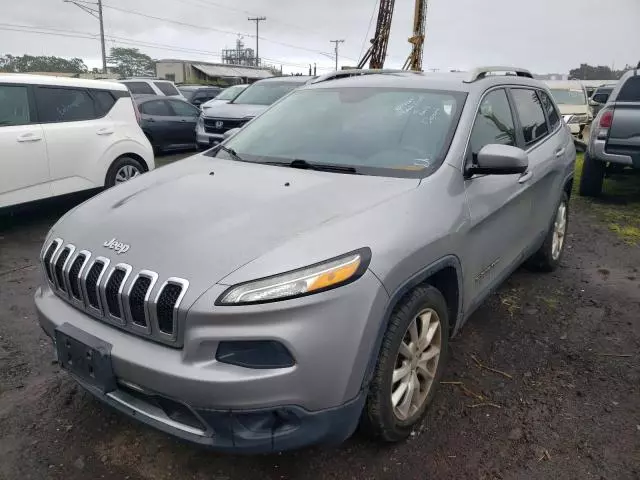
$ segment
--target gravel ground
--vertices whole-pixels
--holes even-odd
[[[588,203],[574,200],[566,254],[561,269],[552,274],[534,274],[521,269],[475,313],[451,345],[451,355],[445,378],[421,428],[405,443],[389,446],[372,443],[357,434],[339,448],[316,448],[276,455],[249,457],[221,455],[178,441],[116,413],[81,390],[52,360],[52,346],[37,324],[32,297],[39,278],[37,258],[45,233],[59,215],[72,206],[68,202],[0,221],[0,479],[227,479],[423,479],[430,478],[481,479],[640,479],[640,248],[621,242],[594,214]]]

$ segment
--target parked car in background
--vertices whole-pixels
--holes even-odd
[[[588,101],[585,89],[581,82],[573,80],[567,81],[551,81],[544,81],[549,88],[554,99],[559,108],[564,120],[570,128],[573,135],[581,140],[583,131],[592,118]]]
[[[184,100],[173,98],[168,98],[153,96],[143,96],[135,98],[140,117],[140,126],[152,145],[156,153],[168,150],[191,148],[196,147],[196,137],[195,128],[200,112],[198,108]]]
[[[272,104],[293,90],[307,83],[313,77],[305,76],[275,77],[261,80],[252,84],[243,91],[233,100],[225,104],[217,105],[204,110],[198,122],[196,131],[198,147],[205,148],[220,142],[224,139],[224,133],[232,129],[241,127],[253,118],[263,112]]]
[[[187,101],[198,107],[204,103],[216,97],[222,90],[222,88],[214,86],[190,85],[179,85],[177,87]]]
[[[363,432],[386,443],[403,440],[419,428],[446,369],[449,339],[493,291],[525,260],[535,270],[550,271],[558,267],[563,255],[575,158],[574,142],[547,89],[526,70],[505,67],[517,75],[497,75],[496,68],[483,68],[468,74],[373,74],[320,82],[292,92],[218,147],[161,169],[85,203],[53,226],[42,248],[43,281],[34,296],[40,324],[54,341],[60,363],[85,389],[126,415],[189,441],[227,451],[276,452],[318,443],[336,443],[347,439],[361,422]],[[275,95],[260,88],[250,99],[272,99]]]
[[[607,102],[609,97],[613,90],[616,84],[610,84],[608,85],[604,85],[596,88],[590,98],[589,103],[593,117],[595,117]]]
[[[123,84],[115,82],[63,78],[50,76],[14,74],[0,74],[0,208],[88,189],[110,187],[153,169],[155,165],[151,146],[138,125],[135,109],[130,94]]]
[[[201,105],[201,109],[205,110],[214,106],[228,103],[233,100],[243,91],[250,85],[247,84],[242,84],[229,87],[221,91],[216,97]]]
[[[626,72],[615,86],[608,98],[607,102],[600,110],[591,127],[589,140],[584,158],[580,184],[580,194],[586,196],[597,196],[601,194],[605,173],[609,170],[631,168],[640,169],[640,73],[637,68]]]
[[[120,80],[120,82],[124,84],[131,93],[133,95],[153,95],[174,97],[178,98],[185,99],[181,92],[177,88],[173,82],[166,80],[143,78],[131,78],[129,79]]]

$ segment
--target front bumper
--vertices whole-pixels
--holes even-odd
[[[224,134],[217,134],[207,133],[202,126],[197,126],[196,131],[196,142],[200,148],[208,148],[222,142],[224,139]]]
[[[386,292],[374,275],[367,271],[358,281],[337,289],[294,300],[242,307],[213,307],[215,300],[226,287],[219,284],[200,297],[190,309],[185,324],[184,347],[178,349],[159,344],[122,331],[92,318],[57,297],[48,286],[38,289],[35,298],[41,326],[54,339],[56,329],[67,323],[111,345],[111,363],[119,388],[106,394],[82,382],[84,386],[102,400],[127,414],[178,437],[222,449],[242,449],[254,452],[294,448],[314,443],[339,442],[349,436],[355,428],[364,401],[363,381],[374,347],[388,299]],[[220,362],[215,357],[219,342],[224,340],[275,340],[287,347],[297,362],[292,367],[264,369],[247,368]],[[185,410],[178,421],[156,406],[159,402],[173,402],[170,410]]]

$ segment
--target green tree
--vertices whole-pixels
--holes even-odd
[[[124,77],[154,75],[154,62],[151,57],[141,52],[136,48],[113,47],[108,58],[109,63],[115,64],[114,71]]]
[[[33,56],[29,55],[15,56],[9,54],[0,57],[0,71],[16,73],[27,72],[48,72],[71,73],[86,73],[88,69],[81,58],[74,58],[68,59],[52,56]]]
[[[593,66],[586,64],[582,64],[577,68],[570,70],[569,75],[569,79],[586,80],[617,80],[623,75],[625,71],[633,67],[626,65],[624,69],[620,70],[613,70],[607,66]]]

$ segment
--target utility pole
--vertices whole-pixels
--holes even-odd
[[[340,43],[344,43],[346,41],[343,39],[339,39],[341,40],[330,40],[330,42],[335,44],[335,70],[338,70],[338,63],[339,49],[339,45]]]
[[[66,3],[70,3],[80,8],[87,13],[93,16],[99,20],[102,62],[102,73],[107,74],[106,53],[104,34],[103,15],[102,0],[98,0],[94,2],[83,0],[62,0]]]
[[[260,62],[259,59],[259,22],[267,20],[265,19],[267,18],[263,16],[261,17],[248,17],[249,22],[250,21],[255,21],[256,23],[256,51],[255,66],[258,67]]]

